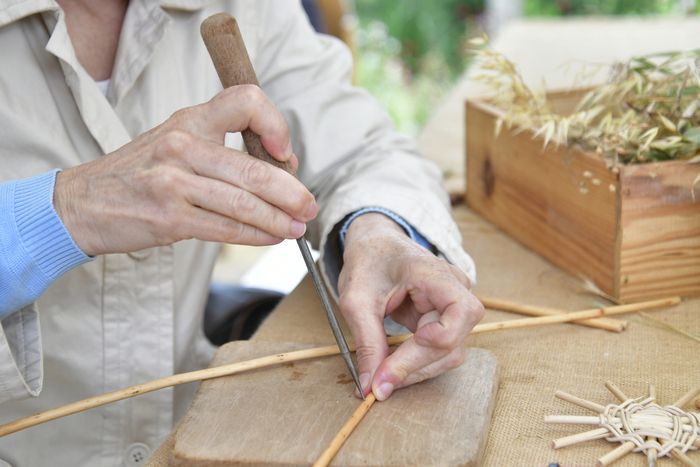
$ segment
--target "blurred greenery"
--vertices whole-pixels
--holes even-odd
[[[401,131],[414,135],[426,121],[434,108],[462,73],[468,63],[465,47],[467,39],[483,33],[483,14],[487,0],[404,0],[400,2],[381,0],[355,0],[355,8],[360,23],[357,31],[358,57],[356,72],[357,82],[375,95],[385,106]],[[606,15],[632,15],[665,14],[678,11],[678,5],[684,0],[522,0],[522,11],[525,16]],[[700,1],[696,0],[695,12],[700,6]]]
[[[434,105],[459,75],[465,66],[464,43],[469,18],[481,13],[484,0],[435,0],[431,1],[407,0],[400,2],[389,2],[381,0],[358,0],[355,5],[360,20],[358,35],[359,60],[357,66],[357,77],[359,84],[369,89],[386,107],[400,130],[414,135],[428,117]]]
[[[357,0],[356,7],[362,25],[366,26],[377,20],[382,22],[386,27],[388,35],[398,40],[400,45],[399,55],[405,66],[413,73],[420,72],[426,57],[433,54],[440,56],[452,74],[460,72],[463,60],[462,45],[465,32],[465,19],[483,13],[484,0],[405,0],[401,2],[390,2],[383,0]]]
[[[549,16],[572,15],[628,15],[663,14],[672,12],[679,2],[675,0],[554,0],[523,0],[523,13],[527,16]]]

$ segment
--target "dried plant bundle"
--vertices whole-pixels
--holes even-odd
[[[568,115],[557,114],[552,109],[543,90],[534,90],[526,85],[516,66],[503,55],[486,46],[485,38],[472,41],[472,46],[482,46],[476,51],[478,71],[475,78],[493,91],[492,102],[504,112],[495,125],[497,134],[504,127],[518,131],[529,129],[543,138],[545,146],[551,143],[559,145],[577,146],[586,151],[597,153],[607,161],[610,166],[671,160],[686,160],[700,163],[700,50],[661,53],[633,58],[627,62],[614,64],[607,82],[593,88],[584,95],[573,112]]]

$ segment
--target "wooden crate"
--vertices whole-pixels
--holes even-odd
[[[574,148],[547,146],[530,131],[515,132],[504,129],[497,137],[494,133],[495,122],[501,111],[483,101],[468,101],[466,105],[467,203],[471,208],[525,245],[568,272],[593,281],[604,292],[623,302],[673,295],[696,295],[700,293],[700,184],[696,185],[693,198],[693,182],[700,173],[700,165],[677,161],[608,168],[601,158]],[[565,111],[580,94],[572,91],[549,94],[558,110]]]

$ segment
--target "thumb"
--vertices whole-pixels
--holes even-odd
[[[257,85],[237,85],[223,90],[208,102],[194,107],[198,110],[199,134],[220,145],[226,132],[237,132],[249,129],[254,133],[260,136],[260,141],[269,154],[278,161],[285,162],[292,159],[293,151],[289,136],[289,128],[283,116],[274,104]],[[292,166],[299,161],[291,161]]]
[[[351,331],[355,345],[359,376],[360,382],[365,396],[371,389],[371,382],[376,370],[388,354],[388,347],[383,322],[384,310],[376,309],[378,305],[370,300],[341,297],[340,304],[341,311]]]
[[[430,364],[442,359],[449,351],[437,348],[424,347],[417,342],[414,335],[399,346],[390,357],[383,361],[373,380],[373,391],[379,401],[386,400],[396,388],[404,386],[407,379],[416,372]],[[418,324],[418,329],[430,323],[438,322],[440,316],[438,312],[434,311],[422,316]]]

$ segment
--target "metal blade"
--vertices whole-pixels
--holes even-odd
[[[345,338],[333,310],[331,303],[319,272],[306,242],[303,237],[296,240],[305,263],[314,283],[315,288],[324,308],[326,314],[332,331],[343,358],[350,373],[363,400],[365,399],[363,390]]]

